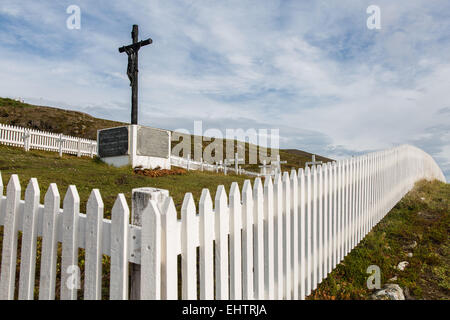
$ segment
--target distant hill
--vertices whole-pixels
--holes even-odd
[[[62,133],[68,135],[96,140],[97,134],[97,130],[105,128],[123,125],[125,123],[96,118],[85,113],[57,108],[44,106],[37,106],[19,102],[15,100],[4,98],[0,98],[0,123],[24,127],[57,133]]]
[[[6,98],[0,98],[0,123],[35,129],[90,139],[96,140],[97,136],[97,130],[112,127],[125,125],[125,123],[92,117],[91,115],[81,112],[46,106],[37,106]],[[282,160],[288,161],[281,167],[285,170],[292,168],[304,167],[306,162],[311,160],[312,154],[305,151],[294,149],[281,149],[279,153]],[[259,171],[258,165],[245,165],[244,168],[254,171]],[[315,160],[327,162],[333,160],[317,155]],[[246,153],[248,156],[248,143],[245,144]],[[203,141],[203,147],[210,143]],[[172,143],[177,145],[177,142]]]

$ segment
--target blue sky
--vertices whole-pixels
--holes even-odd
[[[202,120],[204,129],[211,128],[276,128],[280,130],[282,148],[296,148],[339,158],[405,143],[414,144],[431,154],[450,179],[450,60],[450,2],[445,0],[378,1],[287,1],[135,1],[47,1],[1,0],[0,5],[0,97],[23,98],[26,102],[62,107],[86,112],[98,117],[129,122],[130,114],[130,90],[126,72],[126,56],[118,53],[117,48],[130,42],[131,24],[139,24],[141,38],[151,37],[155,42],[140,52],[140,124],[169,129],[185,128],[192,131],[194,120]],[[66,8],[73,4],[81,7],[81,30],[66,29]],[[368,6],[375,4],[381,8],[381,30],[369,30],[366,25]]]

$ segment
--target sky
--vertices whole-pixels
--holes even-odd
[[[182,128],[193,132],[194,121],[203,121],[203,129],[280,129],[280,148],[295,148],[338,159],[407,143],[417,146],[433,156],[449,181],[450,175],[450,18],[450,2],[446,0],[412,0],[408,1],[376,0],[339,0],[315,1],[309,0],[253,0],[141,1],[135,0],[97,1],[0,0],[0,97],[22,98],[29,103],[59,107],[85,112],[97,117],[127,122],[130,118],[130,88],[126,73],[127,57],[116,49],[129,43],[132,24],[139,24],[141,39],[152,38],[153,44],[141,49],[139,57],[139,124],[173,130]],[[71,4],[81,9],[81,29],[68,29],[66,23],[70,15],[66,11]],[[367,8],[373,4],[380,8],[380,29],[369,29]]]

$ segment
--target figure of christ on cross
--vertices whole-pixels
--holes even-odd
[[[127,74],[130,81],[130,85],[132,88],[132,103],[131,124],[138,124],[138,53],[141,47],[151,44],[153,42],[151,38],[138,42],[138,25],[133,25],[132,33],[131,34],[133,42],[131,45],[125,46],[119,48],[119,52],[121,53],[125,52],[128,56],[128,61]]]

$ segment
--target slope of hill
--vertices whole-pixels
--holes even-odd
[[[126,123],[96,118],[85,113],[57,108],[33,105],[6,98],[0,98],[0,123],[24,127],[79,137],[96,140],[97,134],[97,130],[112,127],[124,125]],[[282,160],[288,161],[282,165],[282,170],[289,170],[292,168],[304,167],[306,162],[311,160],[312,154],[304,151],[293,149],[289,149],[285,150],[281,149],[279,153]],[[245,165],[244,168],[248,170],[259,171],[258,165]],[[327,162],[333,160],[317,155],[316,160]],[[245,163],[248,163],[248,155],[249,145],[247,142],[245,146],[247,158]],[[203,149],[211,142],[207,141],[203,141]],[[191,138],[192,148],[195,140]],[[226,140],[223,141],[225,151]],[[172,146],[179,142],[173,141]],[[235,143],[235,152],[238,146]]]
[[[105,128],[123,125],[123,123],[103,119],[95,118],[85,113],[44,106],[36,106],[5,98],[0,98],[0,123],[24,127],[68,135],[90,139],[96,139],[97,135],[97,130]]]
[[[422,180],[372,229],[355,249],[350,252],[345,258],[308,298],[311,299],[371,299],[372,290],[367,289],[367,268],[371,265],[379,265],[381,272],[381,286],[390,283],[399,285],[403,290],[406,299],[445,300],[450,300],[450,184],[437,181],[428,181]],[[404,261],[409,263],[403,271],[397,268],[398,264]]]

